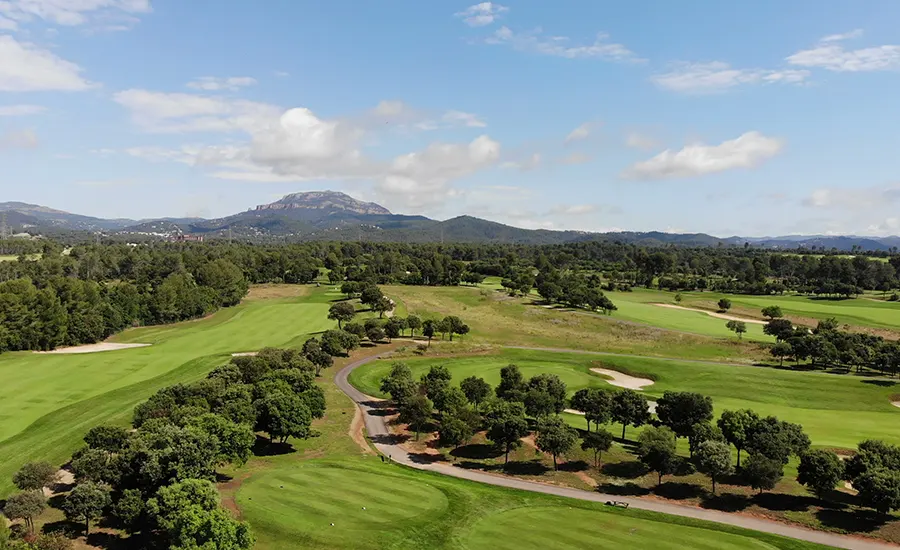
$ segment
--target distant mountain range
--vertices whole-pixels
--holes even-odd
[[[398,215],[375,203],[360,201],[340,192],[318,191],[290,194],[275,202],[219,219],[183,218],[165,218],[148,220],[104,219],[75,214],[42,206],[16,202],[0,203],[0,219],[8,230],[54,235],[63,232],[97,232],[129,239],[166,238],[182,234],[201,235],[207,238],[228,238],[264,241],[335,240],[358,240],[388,242],[444,242],[554,244],[599,240],[609,240],[653,246],[688,246],[751,245],[764,248],[887,251],[900,246],[900,237],[815,236],[787,236],[752,238],[738,236],[721,238],[705,234],[679,234],[659,232],[630,232],[598,233],[523,229],[469,216],[461,216],[439,222],[423,216]]]

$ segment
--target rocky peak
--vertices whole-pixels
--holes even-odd
[[[269,204],[257,206],[255,211],[276,210],[303,209],[335,212],[339,211],[370,215],[391,215],[390,211],[375,203],[359,201],[341,192],[327,191],[315,191],[289,194],[277,201]]]

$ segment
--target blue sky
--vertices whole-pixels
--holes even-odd
[[[620,2],[508,1],[478,4],[445,1],[333,2],[206,0],[9,0],[0,4],[0,200],[21,200],[101,217],[225,216],[296,191],[334,189],[383,204],[395,212],[445,218],[466,213],[529,228],[682,231],[749,235],[844,233],[880,235],[900,233],[900,109],[896,108],[900,79],[900,4],[892,1]]]

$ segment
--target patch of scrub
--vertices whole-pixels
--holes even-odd
[[[98,343],[59,348],[51,351],[34,352],[40,354],[81,354],[94,353],[144,347],[150,346],[152,344],[136,343]]]
[[[713,317],[725,320],[730,320],[741,321],[752,324],[764,325],[768,322],[760,320],[742,317],[704,310],[697,308],[692,308],[670,304],[656,303],[652,305],[660,307],[703,313]]]
[[[624,374],[620,372],[608,369],[595,367],[590,369],[592,372],[609,377],[606,382],[612,385],[633,390],[641,390],[647,386],[653,385],[654,381],[649,379],[636,377]]]

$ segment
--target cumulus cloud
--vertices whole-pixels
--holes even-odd
[[[144,130],[161,133],[214,132],[252,131],[266,127],[278,120],[282,110],[274,105],[237,99],[228,99],[191,94],[157,92],[140,89],[131,89],[116,93],[113,97],[115,101],[129,110],[133,121]]]
[[[468,25],[472,27],[478,27],[492,24],[502,14],[509,11],[509,8],[496,3],[488,2],[484,2],[470,6],[464,10],[455,14],[455,16],[460,18]]]
[[[60,58],[53,53],[26,42],[20,42],[11,36],[0,36],[0,87],[0,91],[14,92],[55,91],[81,91],[93,86],[81,77],[82,70],[78,65]]]
[[[650,80],[661,88],[679,93],[700,94],[719,93],[741,85],[756,84],[773,84],[777,83],[796,84],[804,82],[810,75],[809,71],[790,69],[781,70],[747,69],[732,68],[728,63],[720,62],[708,63],[677,63],[671,71],[653,76]]]
[[[39,146],[39,142],[37,136],[33,130],[17,130],[11,131],[4,134],[0,134],[0,150],[9,149],[33,149]]]
[[[834,208],[844,210],[866,211],[870,209],[894,205],[900,202],[900,183],[886,186],[861,188],[821,188],[815,190],[802,201],[805,206],[815,208]]]
[[[857,38],[862,35],[862,30],[855,30],[847,33],[827,36],[821,39],[817,45],[812,48],[800,51],[788,57],[786,61],[792,65],[815,68],[820,68],[837,72],[856,72],[890,70],[900,68],[900,45],[885,45],[869,47],[853,50],[846,49],[841,43],[847,40]]]
[[[79,26],[87,23],[101,21],[103,30],[123,30],[129,28],[136,20],[135,15],[153,12],[149,0],[7,0],[0,2],[0,29],[17,30],[20,24],[40,20],[53,24],[65,26]]]
[[[592,129],[590,123],[584,123],[573,130],[569,133],[565,139],[565,143],[583,140],[588,138],[591,134]]]
[[[569,37],[563,36],[545,36],[540,29],[529,32],[516,32],[508,27],[504,26],[495,31],[485,42],[494,45],[507,45],[519,51],[571,59],[586,58],[593,58],[621,62],[640,62],[644,61],[622,44],[609,42],[609,36],[603,32],[596,35],[594,42],[586,44],[573,44]]]
[[[466,127],[473,128],[482,128],[488,125],[475,114],[457,110],[451,110],[441,113],[415,108],[399,100],[383,100],[357,122],[364,126],[376,126],[388,123],[407,130],[423,130],[428,131],[441,129]]]
[[[18,105],[10,105],[0,106],[0,117],[7,116],[23,116],[39,114],[47,110],[43,106],[24,104],[20,104]]]
[[[252,86],[257,84],[257,80],[251,77],[226,77],[222,78],[216,77],[205,76],[199,77],[188,83],[187,87],[193,89],[207,91],[220,91],[224,90],[231,91],[236,91],[243,87]]]
[[[778,154],[782,150],[784,143],[781,139],[768,137],[756,131],[750,131],[732,140],[725,141],[718,145],[695,144],[686,146],[678,151],[666,150],[650,159],[635,164],[621,174],[625,179],[646,180],[684,178],[698,176],[739,168],[753,168]]]

